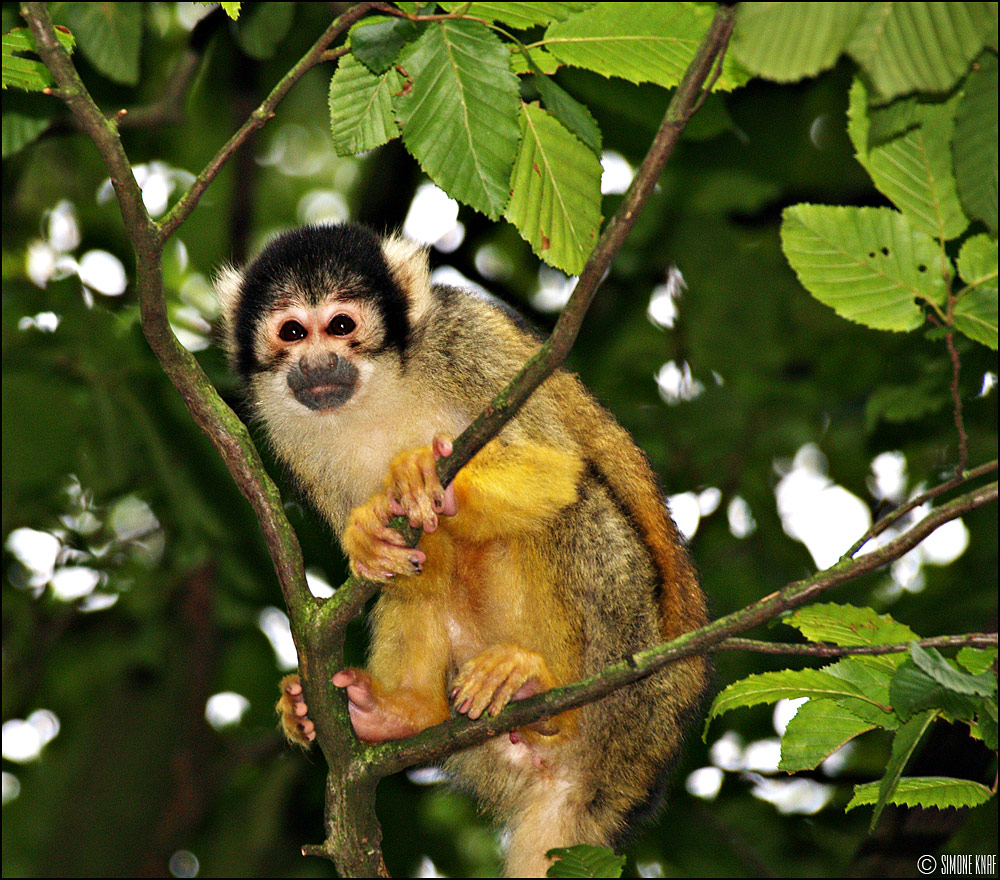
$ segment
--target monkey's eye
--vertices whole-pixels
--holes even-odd
[[[286,342],[292,342],[301,340],[307,336],[307,331],[297,320],[289,320],[282,324],[278,331],[278,335],[280,339]]]
[[[351,333],[356,327],[356,322],[349,316],[345,314],[338,314],[332,318],[326,329],[328,334],[336,336],[345,336]]]

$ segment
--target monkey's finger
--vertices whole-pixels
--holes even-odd
[[[451,439],[445,435],[435,435],[432,442],[432,448],[435,460],[439,460],[441,458],[451,456],[453,448]]]
[[[491,707],[491,714],[496,714],[508,700],[504,699],[495,713],[491,705],[498,690],[500,690],[511,675],[516,673],[516,664],[512,658],[505,658],[490,666],[484,665],[469,679],[456,698],[456,703],[465,707],[465,714],[474,719],[480,717],[487,707]],[[517,684],[510,693],[517,689]]]
[[[496,689],[489,707],[490,714],[494,716],[500,713],[511,700],[526,684],[527,678],[521,670],[514,670]]]

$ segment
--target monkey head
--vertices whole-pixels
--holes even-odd
[[[225,340],[234,369],[246,387],[255,406],[266,422],[279,415],[275,408],[280,407],[283,415],[336,414],[364,399],[380,381],[398,382],[404,371],[417,329],[429,302],[430,288],[426,256],[418,246],[401,238],[381,239],[363,227],[352,225],[308,226],[279,235],[244,269],[223,268],[215,283],[222,305]]]

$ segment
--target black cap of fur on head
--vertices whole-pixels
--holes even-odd
[[[384,347],[397,350],[401,357],[405,357],[410,331],[406,296],[393,276],[385,257],[380,238],[368,228],[353,224],[307,226],[286,232],[271,240],[243,272],[235,323],[238,373],[246,379],[263,368],[254,355],[254,334],[258,324],[274,306],[276,299],[284,292],[294,291],[309,304],[318,304],[332,293],[343,299],[366,300],[379,310],[385,331]]]

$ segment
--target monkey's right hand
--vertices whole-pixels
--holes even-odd
[[[426,557],[422,551],[408,546],[404,538],[387,524],[395,516],[406,516],[411,526],[431,533],[438,528],[438,515],[454,516],[458,509],[454,486],[442,487],[436,471],[436,461],[451,454],[453,446],[447,438],[435,435],[432,444],[402,453],[392,460],[382,492],[351,512],[342,540],[342,544],[355,574],[373,580],[385,580],[396,575],[412,575],[421,573]]]

